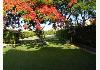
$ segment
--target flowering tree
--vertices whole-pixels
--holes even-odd
[[[13,13],[14,14],[23,12],[21,13],[23,14],[22,17],[29,20],[33,20],[33,22],[35,18],[36,19],[40,22],[42,22],[44,20],[49,19],[53,21],[55,21],[60,20],[66,18],[61,14],[63,13],[60,13],[56,7],[56,2],[55,0],[15,0],[17,1],[13,0],[4,0],[4,4],[3,2],[4,6],[4,11],[12,10],[14,11],[12,11]],[[77,0],[72,0],[68,3],[67,1],[68,5],[68,7],[70,7],[75,3],[77,3]],[[58,0],[57,2],[60,3],[60,1],[62,2],[65,0]]]
[[[69,19],[71,15],[76,16],[78,11],[78,14],[84,14],[81,12],[88,11],[89,16],[94,13],[91,13],[91,11],[94,11],[92,9],[96,10],[94,9],[95,7],[95,0],[86,0],[88,1],[82,0],[15,0],[17,1],[13,0],[4,0],[3,7],[4,5],[4,12],[10,10],[14,10],[12,11],[15,15],[17,13],[21,13],[23,18],[27,19],[28,20],[32,20],[36,19],[40,22],[44,21],[45,20],[50,19],[52,21],[56,21],[57,23],[57,20],[64,19],[66,15],[70,15],[66,18]]]
[[[57,22],[64,22],[68,24],[68,21],[71,19],[70,16],[75,16],[72,18],[75,18],[75,22],[76,20],[78,24],[78,17],[81,13],[82,20],[83,19],[84,21],[86,16],[83,15],[87,15],[91,17],[92,14],[95,14],[90,12],[96,10],[92,8],[95,8],[95,0],[86,0],[88,1],[82,0],[4,0],[3,7],[4,5],[3,10],[4,8],[4,13],[7,14],[6,12],[10,10],[12,11],[12,14],[17,15],[21,14],[20,15],[20,17],[22,17],[26,20],[31,21],[31,25],[34,26],[34,24],[39,26],[36,27],[40,27],[41,30],[40,23],[41,23],[45,21]],[[8,17],[11,19],[13,19],[13,16],[12,18]],[[11,22],[10,20],[9,23]],[[66,17],[67,15],[67,19]],[[62,24],[64,23],[60,23]]]
[[[33,22],[35,22],[31,24],[34,25],[35,23],[36,32],[38,37],[42,40],[43,40],[41,36],[41,29],[44,29],[42,28],[41,28],[40,23],[44,22],[42,21],[47,21],[49,20],[53,22],[56,21],[54,22],[63,21],[65,20],[65,16],[63,16],[61,12],[57,9],[56,5],[57,3],[61,4],[59,3],[64,1],[62,0],[56,0],[58,1],[54,0],[4,0],[3,3],[3,8],[5,15],[3,16],[8,18],[5,20],[9,20],[10,21],[6,22],[8,25],[17,24],[17,22],[20,26],[19,22],[19,18],[22,17],[26,20]],[[70,4],[71,2],[71,4],[75,3],[71,0]],[[73,6],[69,4],[68,4],[69,7]],[[68,3],[67,1],[66,3]],[[14,29],[14,26],[13,27]]]

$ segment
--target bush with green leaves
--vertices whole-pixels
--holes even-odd
[[[53,35],[57,32],[54,30],[47,30],[49,31],[44,31],[44,34],[47,35]]]
[[[18,42],[19,38],[19,32],[18,31],[6,30],[3,32],[3,42],[5,43],[16,44],[14,43]]]
[[[20,37],[21,39],[31,37],[35,36],[35,32],[31,31],[24,31],[20,32]]]
[[[75,28],[75,32],[76,32],[74,36],[74,40],[72,40],[76,43],[79,43],[87,45],[91,47],[96,48],[96,25],[89,25],[91,26],[79,27]]]
[[[56,33],[56,37],[60,40],[58,41],[64,42],[68,41],[70,38],[70,36],[67,29],[61,29],[63,30],[58,30]]]
[[[31,31],[24,31],[20,32],[11,30],[5,30],[3,34],[3,42],[6,43],[17,43],[19,40],[20,39],[31,37],[33,37],[35,34],[35,32]]]

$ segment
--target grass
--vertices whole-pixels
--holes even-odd
[[[30,48],[27,47],[29,46],[25,44],[23,45],[18,46],[15,48],[11,48],[13,47],[9,46],[5,48],[4,49],[4,59],[3,57],[4,61],[3,60],[4,64],[4,70],[96,70],[96,55],[94,54],[89,53],[82,50],[74,46],[75,45],[62,44],[52,39],[53,40],[49,39],[51,40],[48,40],[48,45],[42,48],[33,48],[32,44]]]

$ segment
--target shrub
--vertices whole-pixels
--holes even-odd
[[[66,29],[61,29],[63,30],[58,30],[56,33],[56,37],[60,40],[58,41],[64,42],[68,41],[70,39],[70,35],[68,34],[68,30]]]
[[[88,26],[81,28],[83,27],[79,27],[75,28],[75,31],[76,33],[74,37],[75,38],[74,41],[75,42],[84,44],[92,47],[96,48],[96,26],[94,25],[90,25],[92,26]]]
[[[31,31],[24,31],[20,32],[20,37],[21,39],[31,37],[35,36],[35,32]]]
[[[44,31],[44,34],[47,35],[53,35],[57,32],[53,30],[47,30],[49,31]]]
[[[19,32],[10,30],[5,30],[3,34],[3,42],[6,43],[14,43],[18,42],[19,38]]]
[[[13,42],[17,43],[19,41],[19,37],[21,39],[25,38],[32,37],[35,35],[35,32],[29,31],[23,31],[21,32],[9,30],[5,30],[3,33],[3,42],[6,43],[15,43]]]

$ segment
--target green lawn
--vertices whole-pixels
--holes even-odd
[[[33,48],[31,44],[31,46],[29,45],[24,44],[26,45],[17,46],[16,48],[13,48],[9,46],[5,48],[4,49],[4,59],[3,57],[4,61],[3,61],[4,66],[4,70],[96,70],[96,56],[95,54],[91,54],[80,49],[72,45],[63,44],[57,43],[53,40],[51,42],[49,39],[49,45],[44,47],[45,48]],[[29,47],[31,48],[27,48]]]

